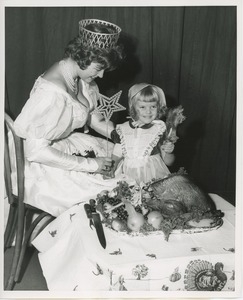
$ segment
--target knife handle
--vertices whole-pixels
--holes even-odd
[[[84,208],[87,216],[89,219],[92,219],[92,210],[90,204],[86,204],[88,203],[84,204]]]
[[[94,199],[90,199],[89,202],[91,209],[92,212],[96,212],[96,201]]]

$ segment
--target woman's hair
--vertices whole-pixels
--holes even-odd
[[[128,99],[129,105],[129,113],[132,118],[132,119],[137,120],[137,113],[135,108],[135,104],[136,104],[138,100],[146,102],[153,102],[155,101],[157,103],[158,113],[157,119],[159,119],[166,115],[167,108],[162,102],[159,95],[158,91],[155,86],[150,85],[148,86],[147,86],[141,90],[133,96]]]
[[[116,69],[124,58],[123,48],[122,45],[117,45],[111,48],[105,49],[107,48],[101,48],[97,45],[98,46],[89,46],[85,45],[85,41],[79,36],[70,41],[65,50],[65,57],[71,57],[75,61],[76,61],[80,68],[84,70],[92,63],[98,63],[101,67],[101,69],[105,69],[109,71]],[[101,33],[114,33],[114,29],[110,26],[102,24],[89,24],[84,28],[90,31]]]

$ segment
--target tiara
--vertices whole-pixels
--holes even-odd
[[[121,28],[116,25],[112,23],[96,19],[84,19],[79,22],[79,35],[82,39],[85,46],[91,47],[98,46],[99,48],[110,49],[116,45],[121,31]],[[105,33],[95,32],[87,29],[86,27],[91,24],[103,25],[105,27],[113,29],[113,33]]]

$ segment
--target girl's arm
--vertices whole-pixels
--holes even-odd
[[[175,156],[174,153],[172,153],[174,149],[174,144],[171,142],[165,142],[160,146],[160,150],[162,158],[167,166],[172,166],[175,160]]]

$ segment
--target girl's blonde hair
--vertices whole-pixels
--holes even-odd
[[[130,88],[128,95],[129,111],[129,113],[132,118],[132,119],[137,120],[137,113],[135,108],[135,104],[136,104],[138,100],[146,102],[154,102],[154,100],[157,104],[158,112],[157,119],[158,119],[162,118],[165,114],[167,109],[165,99],[164,92],[158,87],[153,85],[145,84],[136,84]]]

